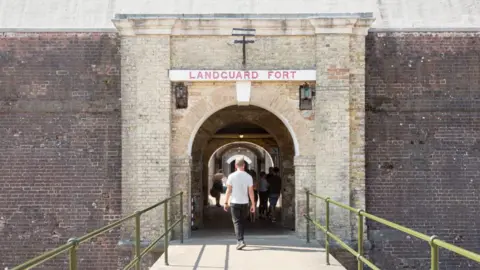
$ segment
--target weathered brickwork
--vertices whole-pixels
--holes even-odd
[[[462,33],[374,33],[367,37],[367,67],[365,72],[363,34],[354,30],[355,34],[327,34],[320,31],[314,36],[276,37],[259,37],[247,49],[248,69],[318,69],[315,111],[298,111],[298,83],[256,82],[252,84],[251,105],[264,108],[263,113],[238,109],[227,113],[221,109],[236,105],[235,85],[231,83],[189,83],[189,108],[176,110],[172,105],[171,87],[167,72],[169,68],[241,69],[241,46],[231,44],[233,37],[171,36],[164,33],[150,36],[121,36],[98,33],[30,33],[2,34],[0,41],[0,234],[9,244],[0,244],[0,267],[9,267],[111,221],[180,191],[184,192],[183,212],[190,218],[191,197],[198,199],[196,211],[201,211],[208,158],[217,148],[237,140],[210,138],[219,128],[239,120],[256,123],[272,133],[276,139],[248,140],[265,148],[278,147],[287,189],[282,205],[289,209],[282,216],[286,227],[295,226],[298,236],[305,237],[305,224],[302,216],[306,210],[304,187],[341,201],[383,217],[472,250],[479,250],[479,181],[478,110],[480,67],[480,34]],[[429,263],[429,247],[369,221],[368,236],[373,245],[370,255],[384,269],[425,269]],[[80,269],[118,269],[130,256],[130,252],[118,252],[116,245],[119,239],[132,237],[131,230],[109,234],[80,248]],[[332,228],[346,240],[355,240],[356,216],[332,206]],[[161,231],[162,208],[144,219],[144,240]],[[442,268],[447,269],[478,269],[455,256],[442,251]],[[310,213],[322,219],[324,204],[311,202]],[[64,258],[45,264],[44,269],[64,269]],[[178,218],[179,201],[172,203],[172,218]],[[184,225],[184,234],[188,236],[191,224],[189,219]],[[363,85],[366,77],[367,90],[364,97]]]
[[[121,176],[120,171],[121,150],[120,123],[120,68],[119,41],[115,34],[89,33],[11,33],[0,34],[0,237],[0,268],[11,267],[54,247],[64,244],[70,237],[81,236],[120,217]],[[115,248],[119,238],[119,231],[114,231],[83,245],[79,251],[79,269],[118,269],[118,257]],[[66,269],[65,255],[37,269]]]
[[[233,41],[239,37],[225,36],[174,36],[172,39],[172,69],[242,69],[242,48],[241,44],[233,44]],[[255,43],[247,45],[246,61],[249,69],[315,69],[315,57],[311,57],[315,47],[315,38],[312,36],[259,36],[255,38]]]
[[[125,215],[154,204],[170,196],[171,188],[170,171],[171,97],[170,81],[168,77],[168,68],[170,64],[170,36],[165,34],[160,36],[135,37],[121,36],[122,70],[122,206],[122,211]],[[151,240],[162,233],[163,227],[159,222],[163,216],[163,205],[142,216],[142,235]]]
[[[474,251],[480,251],[480,172],[479,95],[480,79],[480,34],[458,33],[371,33],[367,39],[366,107],[367,211],[430,235],[434,234],[449,242]],[[394,232],[373,222],[368,222],[369,238],[373,243],[374,248],[370,253],[382,269],[428,269],[430,252],[427,244],[410,238],[403,234]],[[442,251],[440,269],[480,269],[479,265]]]

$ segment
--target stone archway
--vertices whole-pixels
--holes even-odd
[[[270,112],[261,108],[254,106],[247,106],[243,107],[235,106],[229,106],[218,111],[205,120],[197,132],[192,148],[192,167],[194,168],[192,172],[192,196],[197,203],[195,214],[198,227],[202,228],[203,214],[203,205],[207,202],[206,197],[208,170],[208,160],[213,153],[220,145],[214,143],[214,135],[217,131],[226,126],[237,123],[251,123],[262,127],[270,134],[275,146],[278,146],[279,150],[280,164],[282,179],[284,190],[282,194],[282,224],[289,229],[294,229],[295,225],[295,171],[293,165],[295,150],[293,138],[287,128],[283,125],[282,121]]]
[[[297,14],[288,17],[274,18],[260,14],[253,16],[244,13],[235,19],[221,15],[212,18],[196,17],[186,18],[182,15],[139,17],[135,15],[123,15],[113,20],[121,36],[122,76],[122,212],[127,214],[181,191],[191,198],[191,173],[202,168],[193,163],[193,142],[199,128],[208,117],[223,108],[237,104],[235,82],[188,82],[188,108],[175,108],[173,100],[174,95],[169,74],[170,70],[203,69],[242,70],[235,46],[230,46],[232,23],[240,27],[250,27],[258,29],[255,46],[250,47],[248,70],[270,70],[274,69],[297,70],[316,70],[316,96],[311,110],[303,111],[299,110],[298,82],[252,81],[248,104],[263,108],[275,114],[293,135],[296,190],[307,188],[358,208],[365,208],[365,169],[364,146],[365,36],[370,25],[373,20],[371,14]],[[346,239],[355,239],[355,214],[335,212],[334,217],[336,232]],[[297,191],[295,196],[297,217],[305,210],[305,195],[303,191]],[[163,229],[156,220],[161,216],[160,212],[147,222],[145,234]],[[296,228],[299,236],[305,237],[304,222],[297,218]],[[184,203],[184,212],[190,213],[190,204]],[[185,232],[189,232],[190,224],[185,224]],[[312,206],[310,211],[323,211]]]
[[[224,144],[220,146],[214,151],[210,157],[204,160],[208,160],[208,175],[207,179],[202,179],[209,184],[206,186],[209,188],[213,185],[212,179],[213,175],[218,172],[221,168],[226,176],[231,172],[231,166],[225,164],[223,158],[229,151],[233,151],[235,149],[240,149],[248,151],[253,154],[256,158],[256,162],[254,166],[257,168],[257,172],[259,172],[261,167],[264,166],[273,164],[273,160],[270,154],[266,149],[259,145],[246,140],[240,141],[236,141]],[[206,198],[209,194],[205,194],[205,188],[204,190],[204,195]],[[220,139],[214,139],[215,142]],[[208,143],[212,145],[212,142]]]

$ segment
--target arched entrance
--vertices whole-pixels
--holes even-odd
[[[213,154],[223,147],[226,148],[220,153],[225,153],[230,150],[225,145],[236,143],[244,143],[257,144],[266,150],[270,156],[275,156],[276,161],[274,165],[280,168],[282,180],[281,210],[279,214],[279,222],[283,227],[291,230],[295,229],[295,171],[293,165],[293,161],[295,154],[295,147],[293,138],[288,129],[278,117],[266,110],[256,106],[229,106],[210,115],[202,124],[195,135],[192,146],[192,163],[191,190],[196,206],[193,213],[196,227],[205,229],[205,209],[208,205],[209,177],[209,161]],[[258,169],[258,165],[249,165]]]

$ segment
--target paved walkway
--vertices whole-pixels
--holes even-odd
[[[163,255],[150,270],[158,270],[170,269],[181,270],[212,270],[216,269],[233,270],[250,270],[254,269],[275,270],[290,270],[294,269],[309,270],[336,270],[345,269],[330,255],[331,266],[325,265],[325,254],[324,249],[317,245],[312,244],[308,244],[292,235],[270,235],[266,236],[250,235],[245,237],[247,246],[244,250],[239,251],[235,249],[236,243],[235,239],[231,237],[205,237],[188,239],[182,244],[173,240],[169,249],[169,266],[165,266]]]

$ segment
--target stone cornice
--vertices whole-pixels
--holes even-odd
[[[331,34],[364,35],[364,36],[368,34],[368,30],[375,19],[369,18],[313,18],[309,20],[315,29],[315,34]]]
[[[353,34],[357,35],[361,35],[365,36],[368,35],[369,30],[375,19],[371,18],[369,19],[361,18],[363,19],[358,19],[354,26],[353,30]]]
[[[251,28],[256,29],[256,36],[277,36],[300,35],[331,34],[351,34],[366,35],[368,29],[373,21],[372,17],[348,14],[344,16],[336,14],[323,14],[320,16],[304,16],[307,14],[299,14],[297,18],[292,13],[291,16],[277,16],[273,17],[265,16],[234,16],[230,17],[226,16],[206,16],[194,17],[154,15],[148,16],[118,16],[112,21],[121,36],[152,35],[169,35],[180,36],[178,35],[201,36],[209,35],[218,36],[231,36],[232,32],[232,28]]]
[[[176,18],[160,18],[162,19],[149,18],[147,19],[139,18],[137,19],[116,19],[112,20],[120,35],[123,36],[151,35],[172,35],[172,28],[176,22]]]

